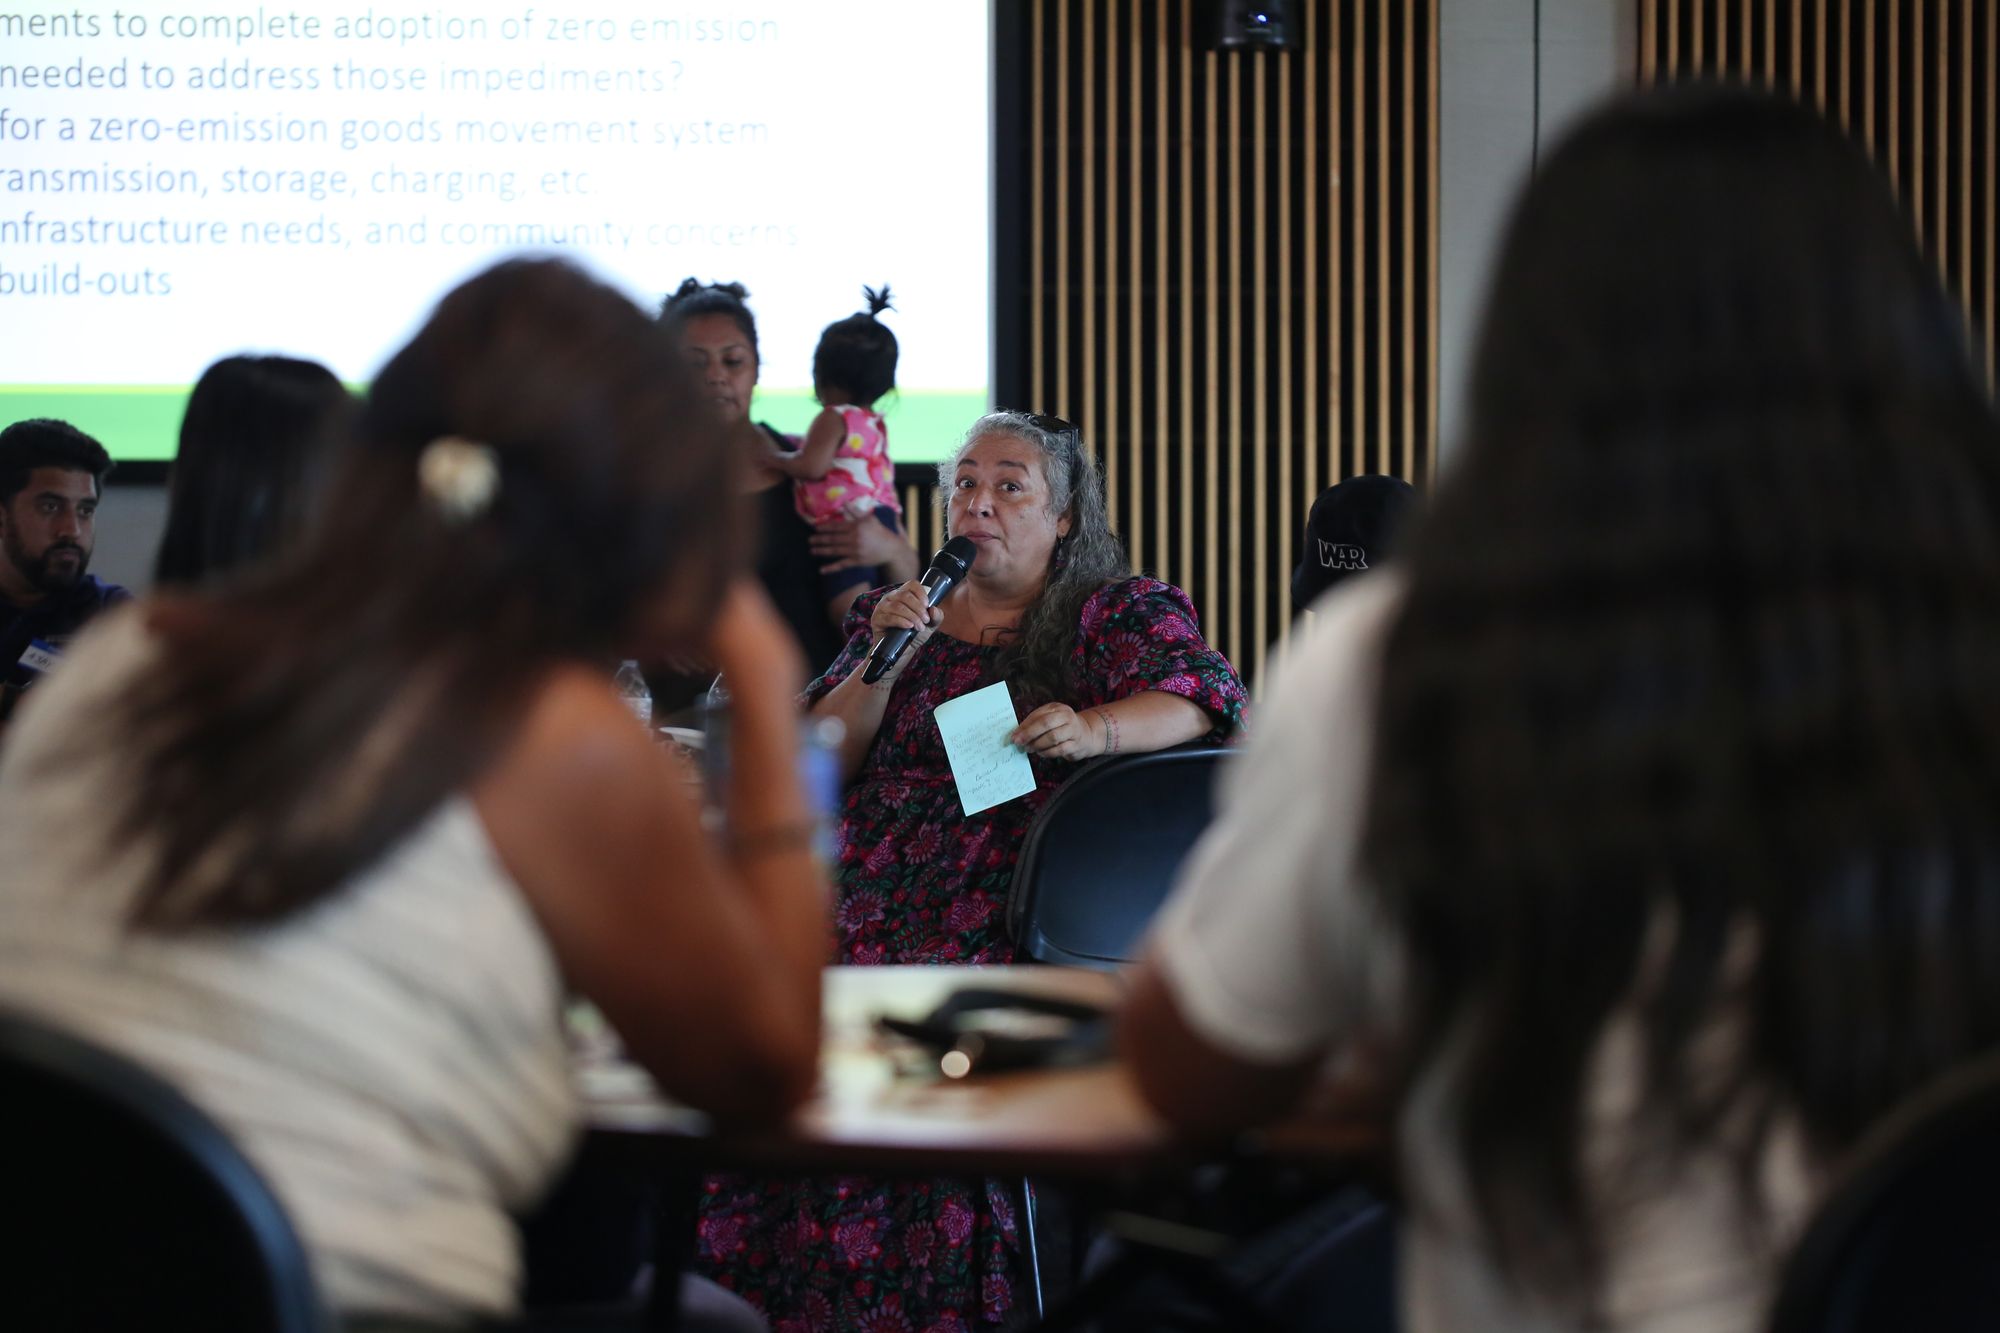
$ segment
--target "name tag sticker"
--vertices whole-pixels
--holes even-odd
[[[61,660],[61,653],[52,646],[40,640],[33,640],[18,660],[18,665],[37,674],[43,674],[53,669]]]

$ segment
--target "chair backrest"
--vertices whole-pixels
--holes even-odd
[[[173,1087],[118,1054],[24,1016],[0,1013],[0,1100],[6,1132],[0,1153],[0,1210],[6,1217],[5,1268],[14,1276],[0,1288],[0,1325],[37,1330],[196,1328],[222,1333],[320,1333],[332,1325],[311,1277],[307,1253],[269,1186],[220,1128]]]
[[[2000,1060],[1989,1055],[1952,1073],[1884,1120],[1852,1153],[1784,1268],[1770,1326],[1771,1333],[1887,1333],[1921,1329],[1928,1333],[1968,1333],[2000,1329]]]
[[[1204,746],[1114,757],[1088,763],[1055,792],[1031,826],[1010,887],[1009,928],[1021,956],[1029,960],[1109,969],[1133,960],[1141,934],[1171,888],[1178,867],[1212,816],[1214,779],[1226,751]]]

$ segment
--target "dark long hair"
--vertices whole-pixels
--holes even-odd
[[[1006,435],[1034,446],[1041,455],[1051,514],[1070,518],[1070,531],[1059,541],[1043,588],[999,653],[998,670],[1021,689],[1022,699],[1037,704],[1053,701],[1075,702],[1079,695],[1071,668],[1083,606],[1100,589],[1131,574],[1125,552],[1110,527],[1101,474],[1075,426],[1045,416],[1001,409],[976,419],[953,455],[938,465],[940,502],[948,514],[955,470],[962,455],[983,436]]]
[[[153,574],[155,585],[196,584],[268,557],[298,535],[334,450],[351,426],[355,402],[331,371],[316,362],[281,356],[230,356],[211,365],[193,387],[181,425],[166,523]]]
[[[1411,560],[1409,593],[1387,649],[1363,864],[1405,939],[1413,973],[1403,1083],[1438,1076],[1483,1237],[1514,1281],[1552,1296],[1591,1300],[1603,1271],[1593,1232],[1601,1199],[1580,1162],[1588,1064],[1613,1012],[1632,1005],[1643,1047],[1642,1129],[1671,1150],[1714,1145],[1734,1157],[1746,1190],[1773,1112],[1796,1112],[1812,1152],[1834,1154],[1894,1102],[1954,1062],[2000,1041],[2000,436],[1952,309],[1880,179],[1857,149],[1806,109],[1742,89],[1686,88],[1626,97],[1593,116],[1541,167],[1505,237],[1476,353],[1468,429]]]
[[[665,331],[628,300],[563,262],[515,260],[486,271],[446,296],[419,334],[381,370],[329,488],[324,519],[310,528],[298,556],[238,585],[163,600],[150,613],[159,664],[102,724],[134,755],[129,796],[112,812],[113,852],[148,834],[151,864],[133,915],[137,925],[159,929],[279,918],[318,900],[382,854],[446,796],[474,779],[507,741],[536,685],[558,662],[606,663],[632,633],[676,605],[690,638],[709,622],[733,549],[732,475],[719,424],[688,380]],[[418,475],[440,439],[495,465],[490,502],[454,513]]]

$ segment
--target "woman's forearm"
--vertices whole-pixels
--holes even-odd
[[[799,712],[788,696],[779,694],[763,707],[753,707],[739,697],[730,720],[730,761],[727,793],[728,833],[725,845],[752,906],[763,923],[771,952],[808,991],[807,999],[816,1001],[819,969],[826,964],[827,944],[822,922],[824,882],[812,856],[815,815],[800,782],[798,757]]]
[[[873,742],[885,715],[894,680],[888,678],[871,686],[862,680],[863,670],[858,668],[837,685],[811,708],[812,716],[830,716],[840,720],[845,728],[840,754],[843,780],[851,778],[859,768]]]
[[[1145,691],[1108,704],[1084,709],[1080,715],[1098,731],[1103,745],[1098,753],[1109,754],[1156,751],[1199,738],[1213,729],[1216,722],[1203,707],[1180,695],[1158,691]]]

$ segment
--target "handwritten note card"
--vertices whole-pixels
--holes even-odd
[[[942,704],[934,712],[965,812],[969,816],[1034,790],[1035,781],[1028,757],[1008,742],[1008,735],[1019,723],[1006,683],[999,682]]]

